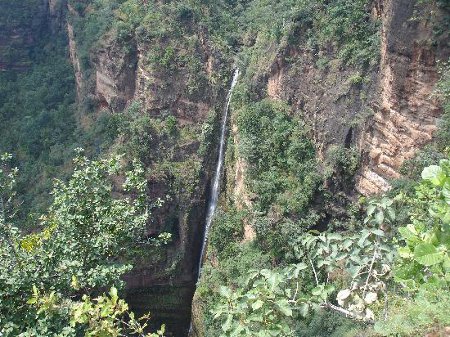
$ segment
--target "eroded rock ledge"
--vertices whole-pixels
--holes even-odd
[[[419,5],[414,1],[404,0],[379,0],[374,3],[372,16],[380,18],[382,24],[381,35],[380,66],[372,69],[363,70],[350,66],[342,66],[338,60],[331,60],[326,70],[315,66],[318,57],[301,44],[288,46],[279,52],[273,63],[265,82],[267,95],[271,98],[291,102],[295,114],[299,112],[312,128],[312,135],[320,157],[325,159],[328,148],[332,145],[358,148],[362,158],[361,167],[356,176],[355,187],[356,191],[364,195],[371,195],[390,190],[390,180],[400,177],[399,170],[405,160],[411,158],[432,139],[442,112],[440,103],[434,95],[434,89],[439,78],[438,69],[438,62],[448,60],[449,50],[447,43],[448,33],[438,36],[433,32],[435,24],[439,24],[440,18],[449,15],[431,4]],[[365,78],[359,82],[354,80],[358,78]]]
[[[383,21],[382,34],[380,76],[379,82],[380,92],[379,98],[374,106],[374,115],[368,122],[360,140],[359,145],[363,158],[363,164],[356,181],[356,190],[362,194],[369,195],[387,191],[390,187],[389,180],[400,177],[399,170],[404,161],[414,156],[417,151],[432,140],[441,111],[440,105],[433,93],[436,83],[439,78],[436,61],[448,59],[448,50],[435,47],[441,42],[429,43],[434,40],[432,23],[424,18],[417,20],[412,20],[414,9],[414,2],[404,0],[396,1],[386,1],[382,17]]]

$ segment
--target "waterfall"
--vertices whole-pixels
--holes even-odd
[[[240,69],[236,68],[230,88],[228,93],[227,98],[224,114],[222,119],[220,140],[220,144],[217,163],[213,184],[212,186],[210,198],[208,202],[208,208],[207,212],[205,229],[201,252],[198,265],[198,279],[200,278],[200,274],[202,263],[204,256],[207,243],[209,230],[214,216],[217,205],[220,189],[220,181],[222,170],[224,158],[225,139],[227,122],[228,116],[232,95],[233,90],[237,82],[239,74],[239,70]]]

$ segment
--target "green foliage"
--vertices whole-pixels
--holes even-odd
[[[175,117],[174,116],[170,116],[166,118],[165,123],[165,124],[168,134],[173,135],[177,132],[177,121]]]
[[[18,168],[10,168],[10,162],[12,158],[12,154],[5,153],[0,156],[0,211],[3,222],[5,222],[7,217],[15,211],[12,207],[13,199],[15,196],[16,179],[18,174]]]
[[[394,255],[394,250],[388,243],[388,237],[379,229],[365,229],[356,234],[349,233],[344,235],[336,233],[306,234],[291,238],[295,257],[300,262],[282,269],[254,271],[247,273],[248,279],[236,289],[221,288],[222,302],[218,303],[213,311],[217,319],[221,319],[224,336],[250,335],[255,336],[295,336],[295,321],[309,315],[312,309],[318,310],[319,306],[342,309],[349,316],[355,319],[370,321],[374,319],[374,313],[369,307],[379,307],[379,297],[385,297],[386,283],[390,275],[390,268]],[[337,284],[341,285],[348,283],[348,288],[340,290],[337,296],[338,307],[328,304],[330,296],[334,291]],[[377,218],[377,212],[370,210],[368,219]],[[388,202],[382,201],[378,204],[381,208]],[[366,221],[376,223],[380,219]],[[334,283],[329,283],[330,276]]]
[[[243,211],[239,211],[235,209],[231,209],[226,212],[221,211],[217,212],[214,220],[209,238],[209,244],[215,251],[219,258],[223,259],[227,257],[233,257],[234,253],[234,247],[233,243],[242,240],[244,232],[243,226],[243,222],[247,212]]]
[[[330,165],[334,172],[338,174],[344,178],[352,178],[355,174],[358,168],[359,168],[360,156],[356,148],[347,148],[340,146],[332,145],[327,152],[328,165]]]
[[[5,0],[0,3],[0,30],[2,31],[3,41],[0,50],[0,57],[2,61],[2,65],[11,65],[16,69],[27,69],[32,63],[32,58],[33,48],[40,43],[39,33],[46,30],[45,28],[46,13],[45,6],[38,0],[11,1]]]
[[[140,113],[140,105],[135,102],[125,111],[121,117],[120,133],[124,140],[124,142],[119,151],[126,153],[131,158],[137,158],[142,162],[147,165],[154,161],[158,155],[151,149],[155,146],[157,150],[164,150],[156,145],[161,145],[159,139],[159,130],[163,131],[159,123],[146,114]]]
[[[20,218],[25,221],[27,213],[38,213],[48,206],[48,198],[44,197],[51,189],[51,181],[49,176],[63,176],[65,171],[76,141],[74,135],[76,124],[74,116],[75,90],[73,72],[65,54],[64,40],[56,36],[54,42],[36,51],[33,58],[34,64],[29,71],[21,73],[4,72],[0,73],[0,142],[0,151],[6,151],[14,154],[15,165],[19,166],[22,173],[17,182],[18,194],[23,197]]]
[[[307,314],[309,304],[312,300],[305,297],[301,291],[301,271],[307,268],[306,264],[301,263],[279,271],[264,269],[260,271],[255,271],[250,273],[247,281],[241,289],[234,290],[221,286],[220,293],[223,300],[214,310],[214,317],[222,320],[223,336],[294,336],[292,324],[296,317],[303,316]],[[319,299],[325,298],[334,290],[330,287],[316,287],[310,292]]]
[[[404,177],[413,181],[417,181],[421,176],[423,169],[428,166],[432,165],[440,160],[445,158],[445,155],[439,151],[433,146],[428,146],[422,150],[417,153],[414,157],[404,162],[400,170],[400,172]]]
[[[292,238],[297,238],[303,235],[307,229],[314,227],[322,219],[321,214],[314,211],[311,211],[298,221],[294,221],[287,218],[281,218],[275,214],[270,213],[266,216],[257,215],[253,218],[252,225],[256,232],[258,244],[263,251],[267,251],[271,253],[271,255],[278,259],[285,259],[288,261],[292,261],[291,247]]]
[[[324,310],[320,310],[315,312],[309,317],[298,322],[297,323],[298,325],[296,337],[355,337],[359,335],[363,324],[359,322],[350,320],[347,318],[337,313]]]
[[[242,107],[238,112],[237,124],[240,135],[239,153],[249,165],[247,182],[251,191],[256,194],[255,206],[258,211],[266,212],[273,206],[280,214],[289,214],[299,218],[305,213],[313,197],[317,190],[321,180],[320,174],[316,170],[317,165],[314,146],[307,136],[307,130],[298,119],[291,118],[288,113],[288,107],[284,104],[268,100],[264,100],[257,103]]]
[[[202,267],[202,276],[196,290],[197,304],[202,307],[203,314],[202,321],[207,336],[219,336],[222,330],[219,320],[213,318],[213,314],[211,312],[221,300],[219,292],[221,284],[226,284],[230,287],[236,288],[243,284],[246,280],[248,271],[264,267],[269,267],[269,256],[265,253],[261,252],[253,243],[233,243],[231,240],[227,239],[228,244],[226,248],[227,254],[223,253],[218,266],[207,263]],[[214,231],[216,227],[212,226],[210,230]]]
[[[262,270],[249,273],[247,281],[231,288],[224,287],[221,291],[222,301],[217,302],[214,314],[221,323],[224,335],[287,336],[294,335],[297,319],[310,314],[310,309],[320,307],[335,311],[353,319],[375,323],[375,333],[383,335],[404,335],[423,334],[431,330],[438,331],[448,324],[448,316],[445,309],[448,305],[449,273],[450,173],[450,160],[441,160],[439,165],[427,166],[422,173],[423,181],[416,185],[416,195],[400,194],[393,199],[385,197],[369,200],[366,204],[367,215],[363,224],[370,227],[347,233],[306,233],[290,239],[291,255],[298,263],[283,269]],[[396,207],[406,208],[407,216],[397,217]],[[336,288],[336,305],[331,298]],[[402,288],[393,288],[395,280]],[[397,226],[404,221],[410,222],[405,226]],[[294,288],[296,294],[291,297]]]
[[[72,15],[70,18],[71,22],[76,33],[77,53],[83,71],[86,75],[90,68],[90,52],[98,47],[103,36],[108,30],[112,28],[115,18],[114,10],[117,10],[119,1],[89,0],[81,2],[72,0],[70,0],[68,4],[78,11],[78,15]]]
[[[395,222],[396,218],[395,210],[393,206],[394,201],[386,197],[383,197],[379,199],[370,199],[367,203],[367,217],[365,218],[364,223],[374,226],[384,228],[385,230],[388,229],[388,225],[391,225]]]
[[[385,233],[379,229],[363,229],[357,234],[349,233],[344,235],[336,233],[313,235],[305,235],[297,240],[298,244],[295,248],[295,254],[299,261],[308,261],[314,269],[314,274],[317,282],[328,279],[330,275],[334,275],[334,284],[345,283],[349,286],[340,290],[336,298],[339,305],[348,310],[348,315],[356,319],[367,320],[374,320],[374,313],[370,307],[379,303],[379,297],[385,296],[386,283],[390,276],[391,265],[394,257],[394,251]],[[372,214],[367,216],[371,218]]]
[[[360,67],[373,66],[378,63],[379,55],[379,25],[371,16],[371,0],[359,0],[350,2],[343,0],[334,1],[316,0],[312,1],[308,0],[284,0],[275,2],[266,0],[257,0],[244,3],[242,14],[237,16],[240,22],[241,38],[246,46],[240,54],[240,58],[244,64],[248,77],[252,77],[256,74],[267,73],[281,50],[285,50],[288,45],[294,45],[300,42],[310,51],[319,56],[317,67],[324,69],[330,59],[339,59],[346,65],[352,65]]]
[[[144,244],[142,240],[149,215],[145,193],[146,185],[142,167],[136,163],[133,170],[125,172],[125,180],[121,188],[124,192],[134,194],[135,198],[127,197],[117,199],[112,196],[113,187],[110,178],[119,173],[121,166],[119,157],[108,160],[91,161],[79,154],[74,161],[75,171],[67,184],[57,179],[52,193],[54,199],[47,213],[39,219],[42,230],[31,234],[22,234],[12,223],[14,212],[6,212],[5,198],[14,182],[14,176],[2,169],[0,173],[2,204],[0,223],[1,234],[0,239],[0,324],[4,336],[15,336],[21,333],[46,336],[59,332],[67,325],[68,315],[64,304],[61,312],[53,315],[54,300],[66,303],[76,294],[93,292],[104,286],[122,285],[121,276],[131,269],[129,254],[130,248]],[[43,299],[42,307],[34,308],[29,304],[36,304],[37,300],[29,300],[32,295],[32,288],[34,294],[41,291],[49,296]],[[105,301],[97,304],[106,305]]]
[[[268,100],[263,100],[257,103],[242,104],[237,113],[237,127],[239,134],[239,140],[237,155],[243,158],[247,164],[245,182],[252,197],[253,208],[257,212],[249,220],[256,232],[258,241],[262,248],[267,251],[271,251],[275,257],[283,256],[286,252],[290,238],[297,236],[305,230],[317,224],[322,215],[310,209],[313,199],[318,193],[323,178],[318,169],[319,165],[315,157],[315,149],[312,142],[308,136],[308,130],[299,119],[290,116],[288,105],[279,102]]]
[[[445,336],[445,327],[448,327],[450,323],[450,317],[448,314],[448,309],[450,305],[450,296],[448,290],[436,288],[434,289],[420,290],[416,297],[413,299],[405,297],[397,297],[393,299],[393,303],[387,320],[381,320],[375,323],[374,329],[377,335],[386,336],[424,336],[430,333],[434,333],[438,336],[440,335]]]
[[[442,150],[449,147],[450,141],[450,60],[442,64],[441,64],[439,69],[441,77],[439,82],[437,86],[437,94],[441,100],[444,112],[440,122],[440,126],[437,133],[437,141],[438,147]]]
[[[395,274],[396,280],[410,290],[416,290],[420,287],[435,284],[448,288],[450,280],[450,259],[449,255],[450,245],[450,160],[441,160],[439,165],[432,165],[423,170],[422,177],[425,181],[417,187],[416,194],[418,201],[425,193],[427,197],[426,212],[422,217],[411,217],[411,223],[398,229],[404,244],[399,247],[399,259]]]
[[[201,134],[199,138],[200,146],[198,152],[199,156],[206,156],[207,152],[212,146],[214,137],[214,133],[216,129],[214,126],[219,124],[219,114],[215,111],[211,111],[208,113],[207,120],[203,124],[201,128]]]
[[[150,337],[164,337],[165,325],[156,333],[145,333],[147,326],[148,315],[136,319],[134,313],[129,311],[127,303],[123,300],[119,299],[117,289],[113,287],[110,290],[108,296],[104,294],[93,299],[87,295],[83,295],[81,300],[68,299],[53,291],[49,294],[43,294],[33,285],[33,293],[31,298],[26,303],[37,309],[36,313],[39,326],[31,331],[24,332],[21,336],[25,336],[46,335],[51,332],[48,326],[50,322],[52,330],[56,330],[55,324],[61,324],[60,329],[64,336],[74,336],[79,335],[82,331],[84,336],[89,337],[103,336],[108,337],[112,337],[125,335],[129,336]],[[68,316],[68,321],[62,322],[57,321],[62,319]],[[72,282],[76,285],[75,277]]]
[[[313,18],[312,29],[309,33],[309,41],[313,47],[316,42],[320,47],[325,48],[333,47],[337,56],[345,62],[351,64],[357,64],[364,65],[377,63],[379,56],[379,40],[378,25],[370,16],[370,11],[371,1],[365,0],[348,1],[340,0],[331,2],[320,0],[311,6]]]

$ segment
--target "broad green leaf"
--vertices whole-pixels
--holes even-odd
[[[306,317],[308,315],[309,309],[309,305],[306,303],[300,303],[299,308],[300,315],[303,317]]]
[[[347,239],[343,242],[342,247],[342,249],[347,250],[353,245],[353,240],[351,239]]]
[[[340,291],[339,291],[336,297],[337,300],[339,305],[343,306],[345,304],[345,300],[351,295],[351,293],[350,289],[344,289]]]
[[[375,215],[375,223],[379,225],[383,224],[384,220],[384,213],[382,211],[378,211]]]
[[[378,236],[384,236],[385,234],[382,230],[378,229],[373,229],[375,230],[371,230],[372,233]]]
[[[392,207],[388,207],[387,210],[388,215],[391,221],[394,221],[396,217],[396,215],[394,209]]]
[[[412,258],[414,256],[411,251],[409,247],[407,246],[403,247],[400,247],[398,250],[399,256],[403,258]]]
[[[375,318],[375,316],[372,310],[368,308],[366,308],[365,313],[365,319],[370,320],[374,320]]]
[[[117,301],[118,297],[118,293],[117,288],[113,287],[112,286],[109,293],[111,297],[111,298],[113,301]]]
[[[228,313],[227,318],[225,322],[222,326],[222,328],[224,332],[228,332],[231,329],[233,320],[233,315],[229,314]]]
[[[365,297],[364,300],[366,304],[371,304],[376,301],[378,297],[377,294],[378,293],[372,292],[368,292]]]
[[[259,300],[255,301],[252,305],[252,309],[254,310],[257,310],[261,308],[262,307],[264,303],[263,301],[258,299]]]
[[[277,274],[278,273],[273,273],[267,280],[270,286],[272,291],[276,291],[277,290],[279,285],[282,281],[282,279],[281,275]]]
[[[226,298],[230,298],[232,293],[230,288],[223,286],[221,286],[219,290],[220,295]]]
[[[32,297],[27,300],[27,304],[36,304],[37,302],[37,297],[33,297],[35,296]]]
[[[307,264],[302,262],[303,263],[299,263],[295,265],[294,276],[296,278],[298,278],[300,271],[304,270],[308,268],[308,265]]]
[[[450,257],[447,255],[446,254],[443,264],[443,268],[445,272],[450,274]]]
[[[422,175],[422,179],[430,181],[433,185],[438,186],[440,186],[445,180],[445,174],[440,166],[434,165],[433,165],[426,167],[422,172],[421,177]]]
[[[367,215],[368,217],[372,216],[372,215],[376,209],[376,205],[372,204],[368,206],[367,209]]]
[[[328,239],[331,240],[340,240],[342,239],[342,235],[341,235],[337,233],[329,233],[328,235]]]
[[[277,305],[280,310],[284,315],[289,317],[292,316],[292,310],[287,300],[285,299],[283,299],[276,302]]]
[[[410,241],[409,240],[417,239],[417,237],[416,233],[412,232],[410,228],[406,227],[399,227],[398,230],[403,239]]]
[[[320,296],[322,294],[323,290],[323,286],[320,285],[312,289],[311,294],[312,292],[312,295],[316,296]]]
[[[257,312],[259,313],[249,315],[248,317],[249,321],[260,322],[261,324],[264,320],[264,316],[260,314],[262,313]]]
[[[359,240],[358,241],[358,246],[363,247],[364,244],[367,239],[370,235],[371,233],[369,231],[365,230],[363,230],[361,234],[361,236]]]
[[[442,252],[439,252],[436,248],[436,247],[431,244],[425,243],[416,246],[414,250],[414,257],[416,261],[425,266],[431,266],[436,264],[442,262],[444,257]]]
[[[443,188],[442,193],[444,197],[447,204],[450,204],[450,180],[448,177],[447,180]]]

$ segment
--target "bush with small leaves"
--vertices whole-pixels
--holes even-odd
[[[47,336],[67,332],[69,313],[74,307],[65,305],[82,294],[90,294],[102,288],[122,284],[121,276],[132,268],[131,261],[127,255],[131,248],[141,244],[149,214],[146,197],[146,181],[143,175],[143,168],[135,162],[133,169],[124,173],[125,180],[122,186],[123,191],[129,195],[118,198],[113,196],[113,184],[111,179],[121,171],[121,157],[96,161],[91,161],[82,155],[80,151],[74,162],[75,170],[68,182],[56,181],[53,192],[53,202],[46,214],[41,217],[39,226],[43,229],[30,234],[24,234],[17,228],[12,225],[15,213],[7,206],[11,203],[8,196],[13,188],[16,171],[7,169],[4,164],[0,169],[0,307],[0,332],[5,336]],[[36,308],[37,298],[39,293],[46,294],[39,300],[40,306]],[[106,300],[102,300],[98,305],[106,305]],[[4,155],[2,161],[8,160],[9,156]],[[64,303],[62,307],[58,309],[58,303]],[[118,336],[112,333],[104,336]]]

